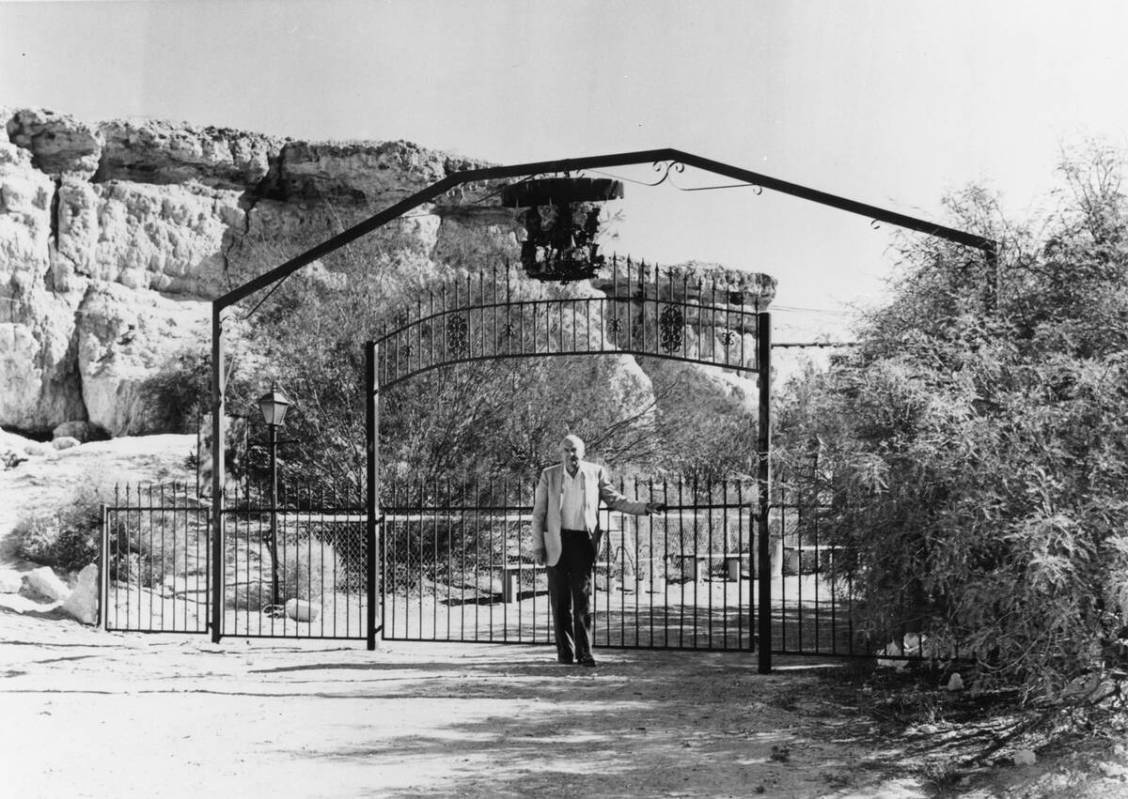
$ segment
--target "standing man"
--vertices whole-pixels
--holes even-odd
[[[663,503],[645,503],[630,501],[615,489],[602,466],[584,461],[585,445],[576,435],[567,435],[561,443],[562,462],[542,471],[536,488],[533,513],[534,555],[538,563],[546,563],[551,606],[553,614],[558,662],[568,664],[577,662],[585,666],[595,666],[592,650],[593,630],[592,587],[593,569],[602,535],[598,522],[599,503],[601,499],[614,510],[640,515],[664,511]]]

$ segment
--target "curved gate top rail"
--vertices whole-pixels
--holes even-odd
[[[376,341],[377,384],[384,389],[415,375],[450,364],[501,358],[597,354],[627,354],[700,363],[743,372],[760,371],[756,345],[757,319],[774,297],[775,281],[767,275],[688,266],[665,268],[613,257],[605,269],[606,275],[574,288],[545,287],[528,280],[514,279],[515,270],[508,266],[449,282],[416,298],[415,303],[403,307]]]

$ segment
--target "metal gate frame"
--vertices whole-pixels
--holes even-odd
[[[368,538],[376,561],[376,530],[382,517],[379,507],[379,392],[428,371],[455,364],[511,358],[608,355],[629,355],[678,361],[770,376],[770,314],[761,309],[761,299],[721,282],[686,272],[614,260],[600,285],[607,290],[593,296],[514,297],[509,268],[499,280],[496,270],[488,283],[483,272],[430,294],[426,303],[418,299],[399,324],[365,345],[365,380]],[[756,568],[762,576],[771,573],[768,529],[770,470],[770,379],[758,380],[757,517]],[[761,671],[771,670],[771,580],[759,580],[758,648]],[[376,618],[369,622],[369,648],[375,648]],[[371,587],[368,612],[375,614],[375,588]],[[745,335],[754,336],[753,352],[746,352]]]
[[[998,269],[998,249],[996,241],[879,207],[820,191],[672,148],[457,171],[290,260],[212,301],[211,413],[212,420],[212,516],[215,565],[212,576],[214,597],[223,597],[224,569],[220,567],[224,554],[223,509],[224,464],[223,452],[226,382],[224,335],[224,311],[247,297],[282,280],[304,266],[397,219],[417,207],[457,187],[472,183],[509,179],[644,164],[681,170],[688,166],[735,180],[744,185],[768,189],[974,248],[983,252],[990,275]],[[770,409],[768,403],[770,376],[770,319],[764,313],[757,341],[761,379],[758,453],[759,509],[766,529],[769,509],[770,456]],[[377,453],[370,433],[368,445],[367,506],[367,530],[370,573],[367,647],[375,649],[375,585],[371,565],[376,558],[377,498]],[[376,353],[370,347],[366,357],[366,381],[371,390],[366,399],[366,423],[370,431],[376,430],[377,413],[375,387]],[[213,607],[212,638],[217,643],[222,637],[222,619],[218,601]],[[771,646],[760,646],[759,671],[766,674],[771,668]],[[770,619],[760,619],[761,642],[770,641]],[[760,541],[760,557],[767,558],[767,540]],[[770,594],[761,597],[761,605],[770,605]]]

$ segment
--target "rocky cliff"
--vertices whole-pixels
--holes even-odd
[[[0,410],[0,426],[43,437],[65,421],[89,435],[164,432],[143,391],[144,380],[178,351],[205,346],[209,335],[210,301],[230,288],[456,170],[479,165],[404,142],[362,143],[310,143],[227,129],[145,120],[113,121],[94,124],[42,109],[0,109]],[[425,281],[429,271],[480,264],[483,254],[516,256],[518,228],[511,214],[500,208],[471,209],[452,203],[425,206],[377,234],[382,246],[412,255],[400,264]]]
[[[89,123],[38,108],[0,111],[0,415],[0,425],[43,436],[62,422],[80,420],[111,435],[160,431],[139,390],[143,378],[177,350],[207,341],[210,300],[270,264],[260,244],[269,241],[280,259],[302,243],[323,239],[342,228],[342,215],[366,209],[370,214],[468,164],[403,142],[340,144],[311,144],[221,128],[201,128],[153,120]],[[465,220],[453,221],[445,231],[441,215],[426,210],[399,228],[425,258],[463,250],[467,233]]]

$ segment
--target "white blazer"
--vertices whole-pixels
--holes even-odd
[[[548,565],[553,567],[559,560],[562,552],[561,531],[561,508],[563,501],[563,486],[564,464],[558,464],[542,470],[535,492],[532,527],[534,554]],[[602,466],[581,460],[578,471],[583,499],[583,515],[586,531],[592,539],[593,546],[598,553],[601,536],[597,535],[599,502],[601,498],[611,509],[638,515],[648,514],[646,503],[629,500],[614,488]]]

